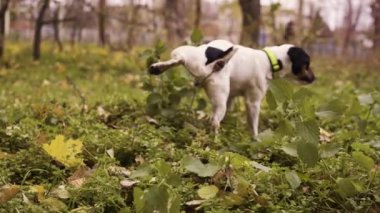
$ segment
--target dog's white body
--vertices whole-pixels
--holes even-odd
[[[222,40],[216,40],[198,47],[190,46],[181,46],[173,50],[171,54],[172,59],[168,61],[155,63],[151,67],[163,70],[175,65],[183,64],[190,73],[195,77],[196,81],[201,82],[212,104],[213,109],[212,124],[215,130],[218,130],[221,122],[225,115],[227,110],[231,105],[235,97],[240,96],[244,96],[247,113],[247,119],[254,137],[258,134],[259,115],[261,102],[265,95],[268,86],[268,82],[272,77],[272,67],[267,55],[264,51],[250,48],[239,45],[235,45],[228,41]],[[283,75],[287,72],[290,62],[287,52],[293,45],[284,45],[280,46],[274,46],[269,48],[283,64],[284,68]],[[219,59],[212,63],[205,65],[207,60],[205,56],[205,52],[208,47],[214,47],[223,50],[233,47],[233,51],[224,57]],[[212,69],[218,61],[223,61],[223,67],[216,72]]]

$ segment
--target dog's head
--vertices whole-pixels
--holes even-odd
[[[299,47],[293,47],[290,47],[287,53],[292,64],[291,67],[292,74],[296,77],[297,80],[301,82],[310,84],[311,83],[315,80],[315,76],[312,70],[310,65],[311,61],[310,62],[310,57],[305,51],[305,50]]]

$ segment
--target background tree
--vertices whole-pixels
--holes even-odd
[[[260,0],[239,0],[240,7],[242,12],[243,20],[242,26],[241,41],[242,44],[252,46],[257,46],[258,44],[260,30],[261,14],[261,9]]]
[[[343,44],[343,52],[346,52],[349,46],[356,31],[357,26],[362,12],[363,7],[363,3],[361,1],[359,4],[357,8],[355,9],[353,4],[353,0],[346,0],[347,6],[345,17],[345,30]]]
[[[0,58],[2,58],[4,51],[5,35],[6,15],[8,8],[10,0],[0,0]]]
[[[106,0],[99,0],[99,6],[98,4],[99,10],[98,15],[98,19],[99,29],[98,27],[99,33],[99,41],[102,46],[104,46],[106,43],[106,23],[106,14],[107,16],[106,5],[107,4]]]
[[[59,50],[62,51],[63,49],[63,47],[60,36],[60,25],[61,8],[61,4],[60,2],[56,2],[56,9],[54,10],[53,19],[53,20],[54,38],[55,41],[58,46]]]
[[[186,34],[186,28],[187,26],[185,22],[186,12],[185,4],[183,0],[166,0],[165,2],[165,6],[166,10],[164,10],[164,24],[167,31],[167,40],[176,43],[180,42],[181,39],[185,38]]]
[[[196,0],[195,7],[195,13],[194,28],[198,28],[199,30],[200,26],[200,22],[202,14],[202,4],[201,0]]]
[[[51,0],[41,0],[39,3],[40,8],[38,14],[37,18],[35,22],[35,30],[33,46],[33,56],[34,60],[39,60],[40,56],[40,50],[41,42],[42,30],[44,23],[44,18],[45,14],[48,9],[50,1]]]
[[[373,21],[374,27],[374,37],[373,42],[374,40],[374,46],[373,46],[375,50],[380,50],[380,0],[374,0],[374,1],[371,6],[372,10],[372,15],[374,22]]]

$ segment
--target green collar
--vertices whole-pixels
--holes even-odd
[[[278,60],[273,51],[272,51],[268,48],[263,48],[263,50],[266,54],[270,62],[272,70],[273,73],[277,72],[281,70],[281,67]]]

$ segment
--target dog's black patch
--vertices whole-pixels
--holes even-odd
[[[304,68],[309,69],[310,61],[310,57],[302,48],[296,47],[290,47],[287,53],[292,63],[292,70],[293,74],[297,75],[301,73],[303,69]]]
[[[205,55],[207,59],[206,64],[207,65],[215,61],[216,60],[220,59],[224,57],[233,50],[233,47],[231,47],[225,51],[222,50],[214,47],[208,47],[205,52]]]
[[[283,64],[281,60],[279,59],[278,58],[278,63],[280,68],[278,69],[281,70],[283,69]]]

